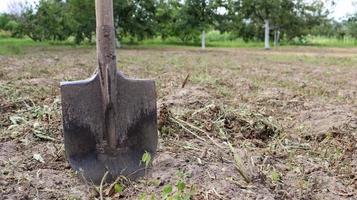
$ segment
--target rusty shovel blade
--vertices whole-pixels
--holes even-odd
[[[111,110],[109,117],[104,101],[103,93],[101,88],[100,75],[97,73],[89,80],[61,83],[62,109],[64,133],[64,139],[66,156],[72,168],[78,172],[85,179],[96,184],[100,183],[105,173],[109,172],[106,180],[109,182],[114,180],[119,176],[123,175],[131,178],[135,178],[143,175],[145,166],[141,165],[141,159],[144,153],[148,151],[151,155],[155,154],[158,139],[157,128],[156,98],[155,85],[154,81],[148,80],[140,80],[128,79],[118,72],[116,85],[112,86],[116,90],[115,98],[109,106]],[[106,119],[113,118],[116,132],[115,135],[115,148],[108,145],[107,124]]]

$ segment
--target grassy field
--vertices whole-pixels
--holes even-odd
[[[30,39],[25,39],[7,38],[0,38],[0,55],[17,55],[22,53],[24,48],[36,46],[44,46],[48,44],[41,44],[37,43]]]
[[[345,48],[356,47],[357,45],[357,40],[353,38],[347,37],[343,39],[332,38],[320,37],[308,37],[308,44],[309,44],[313,46],[328,47],[338,47]]]
[[[4,38],[0,38],[0,55],[17,55],[25,53],[27,49],[31,49],[34,47],[51,48],[55,48],[59,46],[63,47],[67,47],[74,48],[74,47],[81,48],[87,48],[94,45],[87,44],[78,46],[70,42],[35,42],[30,39]],[[123,42],[124,47],[129,48],[157,48],[170,47],[181,48],[196,47],[201,45],[198,43],[192,42],[188,42],[184,43],[176,38],[169,38],[163,42],[160,38],[149,39],[142,41],[136,41],[132,42],[127,37]],[[249,48],[260,47],[264,46],[264,42],[244,42],[243,40],[239,39],[231,41],[223,38],[218,38],[221,40],[212,40],[207,42],[207,47],[216,47],[239,48]]]
[[[27,51],[32,51],[33,48],[36,48],[38,50],[47,50],[59,48],[63,49],[68,48],[88,48],[92,45],[86,44],[80,45],[76,45],[72,42],[70,41],[58,42],[54,42],[46,41],[36,42],[28,38],[20,38],[0,37],[0,55],[17,55],[26,54]]]
[[[104,185],[102,195],[115,199],[228,199],[356,199],[357,191],[357,81],[357,48],[282,47],[269,51],[258,48],[210,48],[203,50],[194,47],[158,46],[145,45],[125,47],[118,51],[118,68],[131,77],[152,79],[156,81],[158,95],[160,144],[156,155],[146,177],[136,181],[119,179],[117,185]],[[81,80],[91,76],[96,66],[95,47],[55,46],[47,43],[35,44],[30,41],[23,42],[6,40],[0,42],[0,49],[4,49],[6,45],[17,46],[21,49],[19,54],[5,51],[0,58],[0,199],[95,199],[100,197],[100,188],[81,181],[76,173],[71,170],[64,156],[59,83],[64,80]],[[187,84],[181,87],[188,76]]]
[[[39,42],[35,42],[28,38],[19,39],[17,38],[11,38],[8,36],[0,36],[0,55],[19,55],[25,53],[27,49],[32,49],[33,47],[50,48],[55,48],[59,46],[63,48],[90,48],[91,46],[94,48],[93,44],[75,45],[72,39],[62,42],[51,42],[47,41]],[[122,43],[125,48],[163,48],[167,47],[174,48],[190,48],[200,47],[200,41],[192,42],[194,41],[184,42],[177,38],[167,38],[165,41],[160,38],[147,39],[142,41],[131,41],[130,38],[124,38]],[[228,34],[221,34],[216,31],[208,32],[206,46],[210,48],[264,48],[264,42],[260,41],[252,41],[246,42],[242,39],[230,39],[233,37]],[[357,46],[357,40],[352,38],[339,39],[335,38],[317,37],[308,36],[303,42],[299,41],[282,42],[280,47],[308,46],[321,47],[353,48]],[[272,43],[270,47],[274,47]]]

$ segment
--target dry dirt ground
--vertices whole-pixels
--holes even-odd
[[[95,69],[95,49],[53,47],[29,49],[24,55],[12,56],[0,56],[0,199],[100,199],[100,194],[109,199],[285,199],[357,199],[357,49],[330,49],[301,47],[276,49],[269,51],[257,49],[209,49],[204,51],[192,48],[120,49],[118,67],[131,77],[156,79],[158,96],[160,140],[157,155],[145,178],[137,181],[131,181],[121,177],[116,185],[104,185],[102,189],[81,181],[65,161],[61,120],[61,108],[58,83],[63,80],[77,80],[89,77]]]

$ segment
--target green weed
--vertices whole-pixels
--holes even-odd
[[[142,157],[141,162],[141,163],[145,165],[145,169],[146,168],[148,167],[150,163],[152,158],[150,153],[146,151],[145,152]]]
[[[271,170],[270,177],[271,181],[274,183],[276,183],[280,181],[281,180],[281,176],[280,173],[275,170],[273,170],[272,172]]]
[[[180,178],[174,186],[172,185],[166,185],[164,186],[162,191],[161,194],[162,199],[167,200],[190,200],[193,194],[193,189],[192,187],[188,187],[184,179],[185,179],[185,175],[181,173],[179,173]]]

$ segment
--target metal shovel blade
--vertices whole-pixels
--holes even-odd
[[[155,85],[154,81],[146,80],[136,80],[126,78],[118,72],[117,75],[117,84],[110,87],[115,87],[116,96],[110,106],[111,112],[109,117],[104,101],[103,93],[101,88],[100,77],[98,73],[88,80],[71,82],[65,82],[61,83],[62,108],[63,115],[64,139],[66,156],[72,168],[78,172],[85,179],[96,184],[100,183],[104,175],[108,170],[107,182],[115,180],[119,176],[123,175],[131,178],[135,178],[143,175],[145,166],[141,165],[141,158],[146,151],[153,155],[155,154],[158,139],[157,128],[156,98]],[[116,148],[108,148],[108,136],[106,132],[108,124],[105,120],[110,118],[114,119],[116,140]]]

